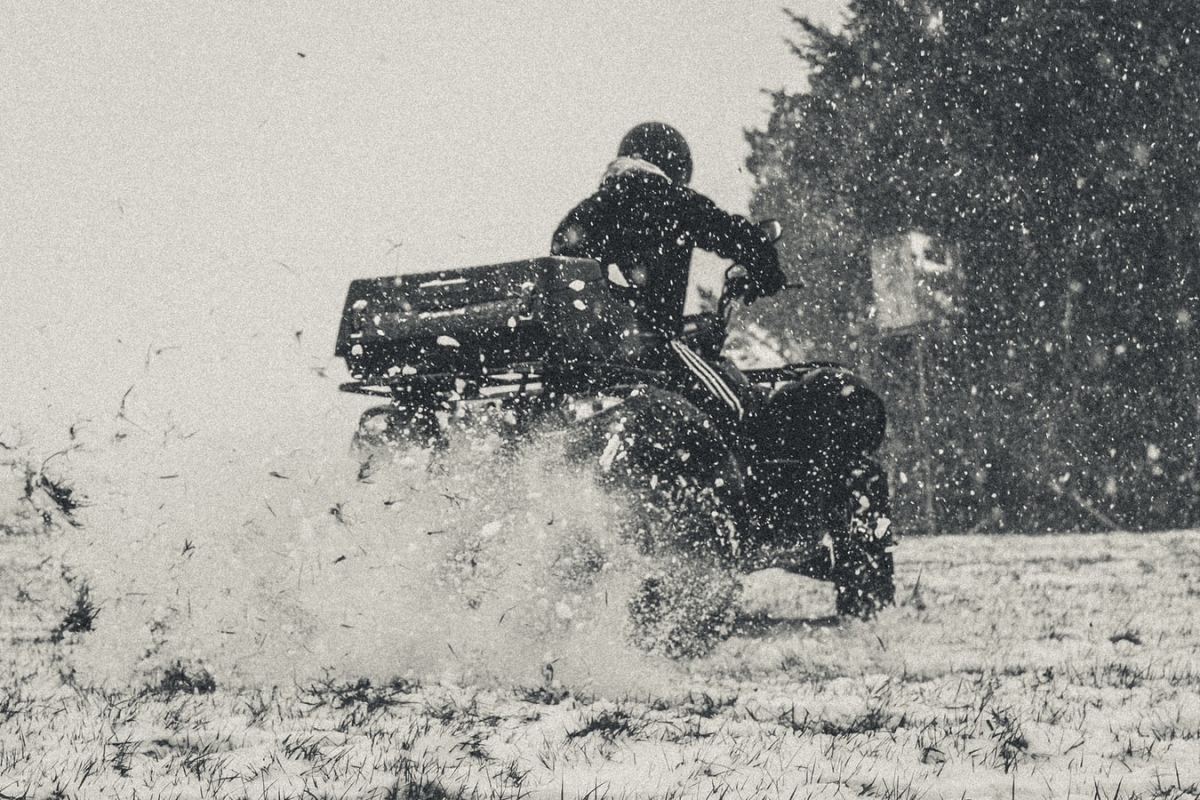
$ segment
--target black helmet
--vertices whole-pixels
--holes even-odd
[[[617,157],[627,157],[640,158],[653,164],[662,170],[674,183],[687,184],[690,179],[692,171],[692,161],[689,147],[680,133],[670,125],[658,122],[647,122],[639,125],[630,130],[622,139]]]

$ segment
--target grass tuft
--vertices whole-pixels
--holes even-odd
[[[209,671],[202,666],[186,664],[180,661],[175,661],[165,669],[160,679],[153,689],[156,693],[172,696],[182,694],[200,695],[214,693],[217,688],[216,681]]]
[[[43,508],[36,498],[40,495],[49,500],[52,508],[57,510],[72,527],[81,527],[81,523],[74,516],[75,512],[86,505],[77,493],[77,490],[64,479],[51,477],[46,471],[46,465],[57,456],[67,454],[73,447],[53,454],[47,458],[36,468],[27,462],[24,465],[24,500],[40,510],[44,523],[48,528],[53,522],[52,510]]]
[[[361,707],[369,713],[406,702],[405,696],[412,694],[420,689],[420,683],[402,678],[394,678],[383,686],[376,686],[366,677],[351,681],[339,682],[327,674],[324,678],[305,688],[302,693],[302,702],[312,708],[328,707],[339,710]]]
[[[75,590],[74,599],[71,605],[65,612],[63,619],[51,634],[51,642],[61,642],[67,634],[85,633],[93,630],[94,623],[99,614],[100,608],[91,600],[90,587],[86,581],[75,582],[68,573],[63,575],[68,584],[73,585]]]
[[[534,688],[524,687],[515,687],[514,692],[518,697],[527,702],[542,705],[558,705],[572,696],[570,690],[558,685],[543,685]]]
[[[1110,637],[1109,641],[1115,645],[1123,641],[1128,642],[1134,645],[1139,646],[1143,644],[1140,632],[1135,629],[1127,629],[1127,630],[1117,633]]]
[[[77,496],[74,488],[64,482],[55,480],[49,477],[43,472],[27,475],[27,496],[31,498],[34,491],[41,489],[68,521],[72,525],[77,527],[81,525],[73,516],[74,512],[85,505]]]
[[[33,707],[33,701],[23,693],[19,687],[6,687],[4,692],[0,694],[0,727],[15,717],[22,716],[30,712]]]
[[[17,503],[15,508],[5,509],[4,518],[0,520],[0,533],[9,536],[43,534],[52,530],[59,520],[65,520],[71,527],[81,527],[82,523],[75,518],[75,512],[87,505],[75,488],[61,477],[52,477],[46,470],[46,465],[56,456],[68,453],[69,449],[52,455],[38,465],[29,454],[6,458],[0,462],[0,466],[7,466],[11,472],[13,498]],[[13,451],[13,447],[5,446],[2,450]]]
[[[601,737],[605,742],[613,742],[618,737],[635,738],[645,729],[645,724],[642,720],[636,719],[627,710],[620,708],[605,708],[593,714],[586,719],[582,727],[567,734],[569,740],[581,738],[594,733]]]

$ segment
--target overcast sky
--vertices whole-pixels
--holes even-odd
[[[731,210],[745,211],[749,194],[742,130],[765,124],[769,103],[762,90],[804,86],[802,66],[785,41],[797,33],[776,0],[745,2],[403,2],[303,3],[268,0],[180,3],[6,1],[1,4],[0,169],[6,198],[0,205],[1,424],[58,423],[114,406],[128,386],[158,384],[155,399],[182,414],[211,415],[219,398],[236,397],[261,371],[297,372],[278,386],[296,387],[328,362],[346,283],[354,277],[493,262],[544,254],[557,219],[592,189],[626,128],[651,118],[671,122],[689,138],[697,164],[693,184]],[[845,5],[831,0],[796,0],[788,8],[837,26]],[[281,362],[285,344],[296,358]],[[249,398],[238,409],[256,413]]]

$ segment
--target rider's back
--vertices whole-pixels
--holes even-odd
[[[754,275],[779,269],[774,247],[748,219],[724,212],[707,197],[671,179],[655,165],[639,158],[621,157],[611,164],[597,191],[570,211],[555,232],[552,245],[553,254],[592,258],[605,265],[616,264],[629,286],[624,292],[643,323],[667,336],[676,336],[681,328],[692,253],[696,246],[742,264]]]

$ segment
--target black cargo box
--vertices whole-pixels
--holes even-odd
[[[591,260],[546,257],[502,264],[398,276],[353,280],[345,302],[335,354],[344,359],[351,375],[359,385],[398,385],[441,376],[482,377],[539,369],[551,350],[569,340],[576,349],[593,341],[598,334],[596,308],[607,302],[602,269]]]

